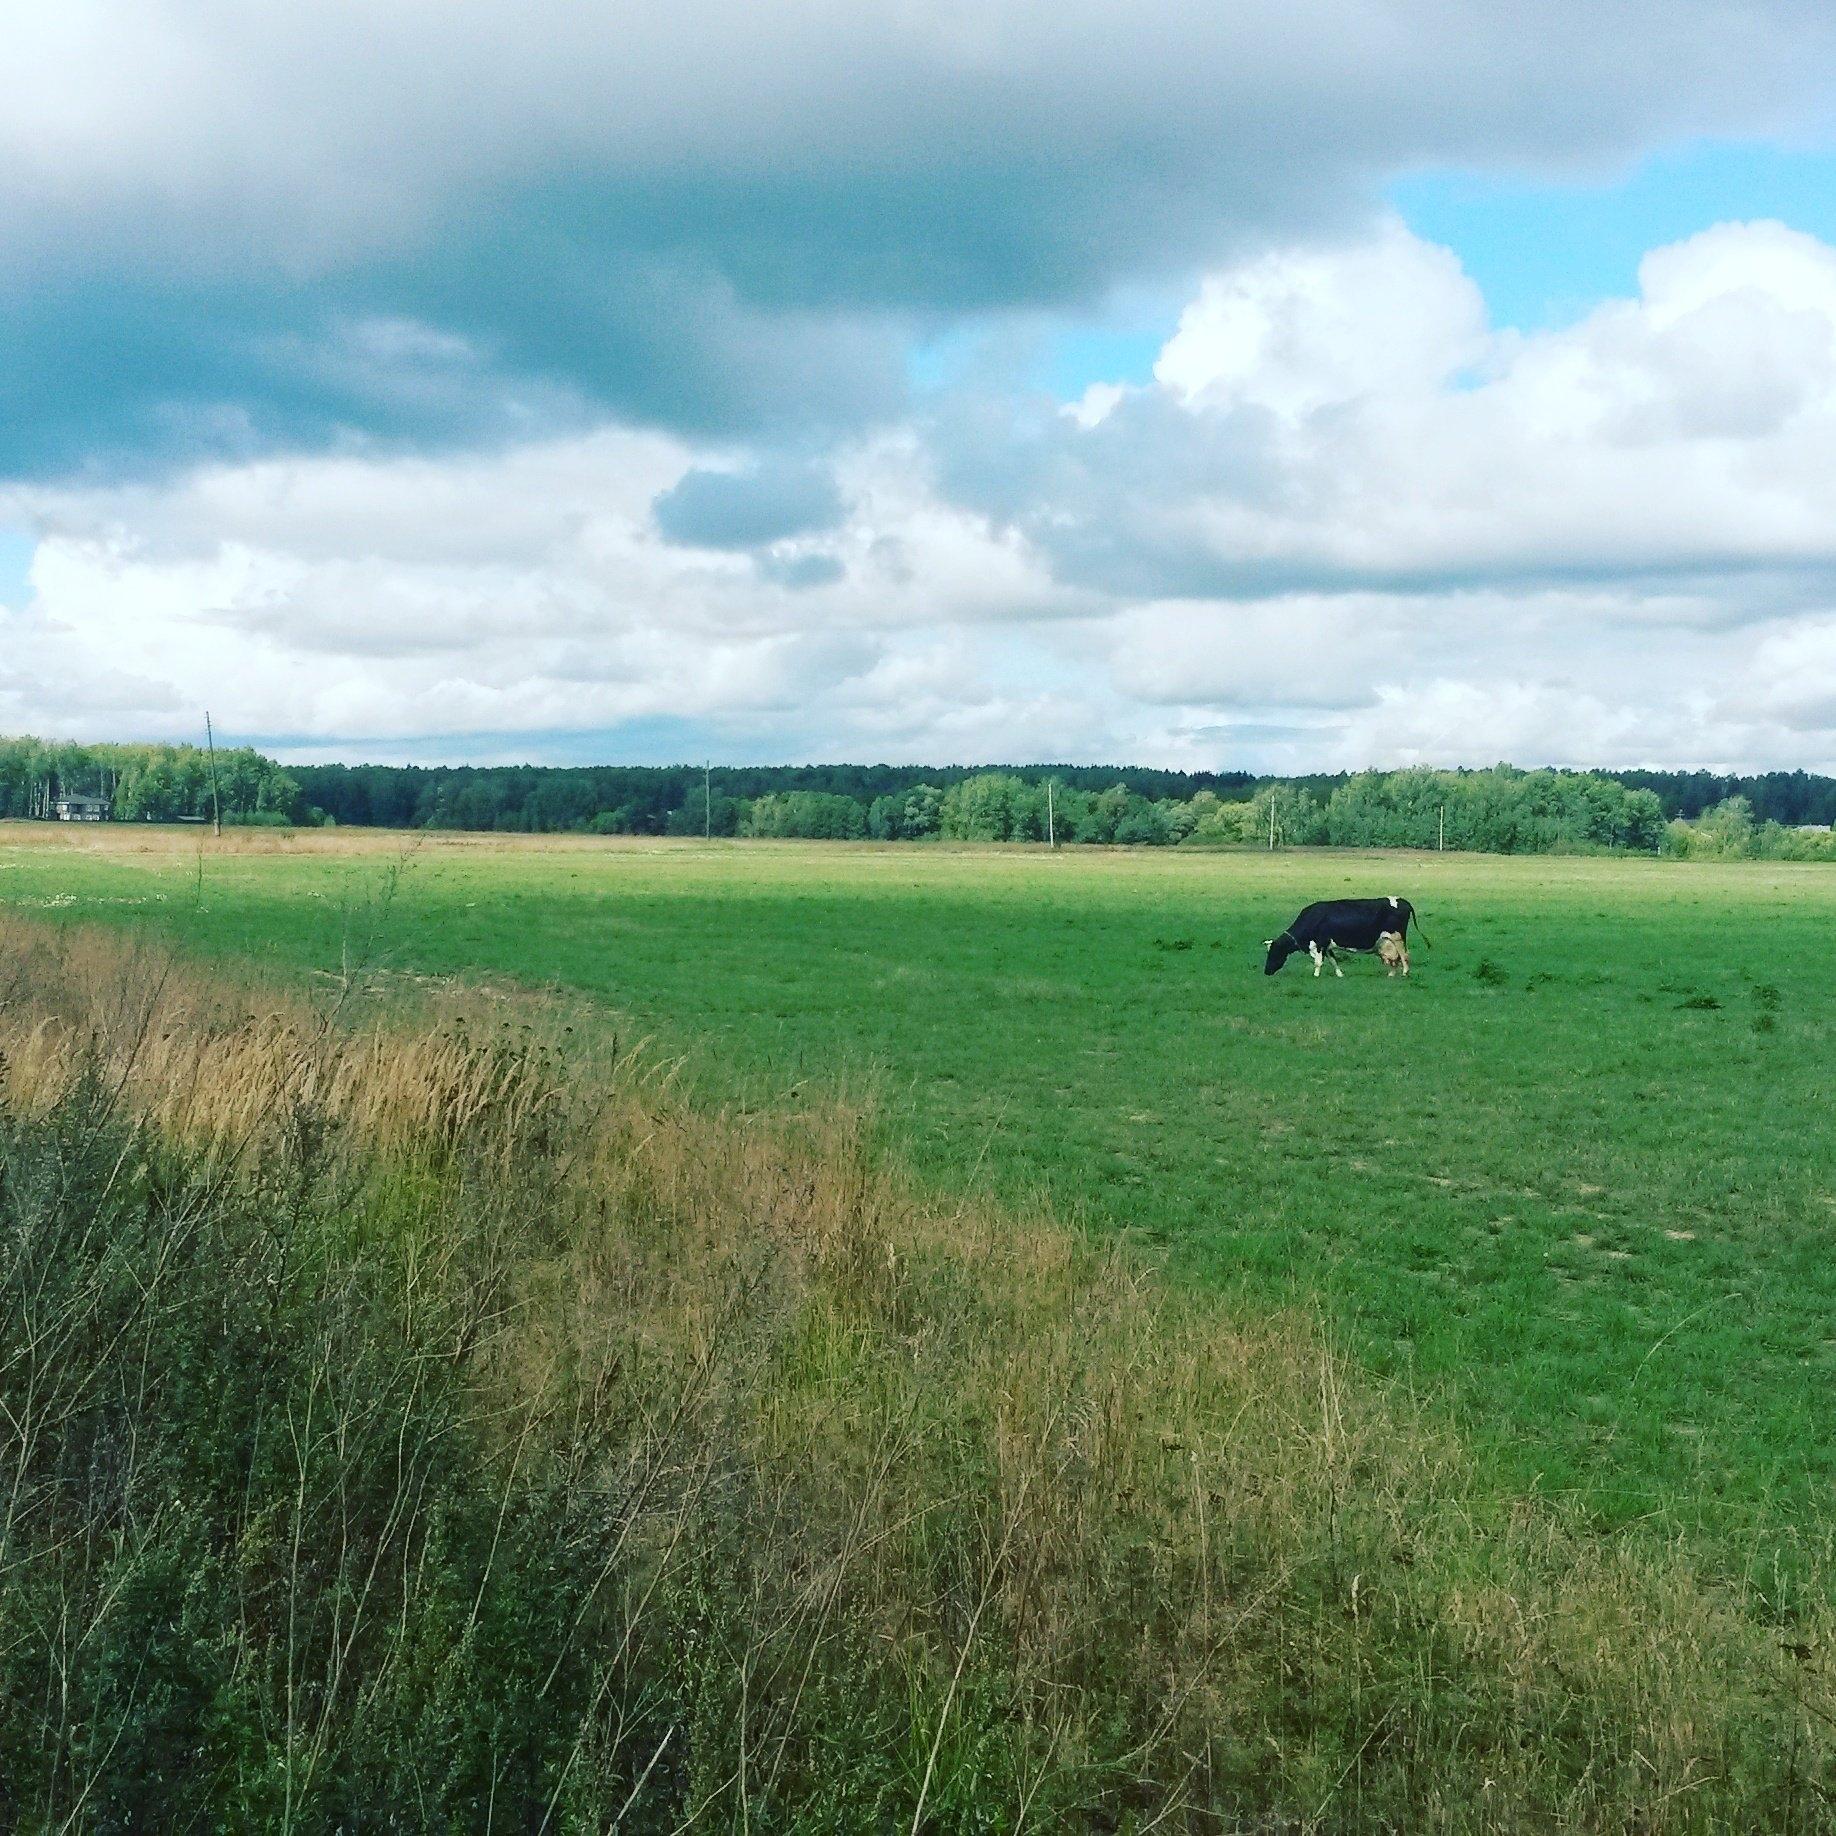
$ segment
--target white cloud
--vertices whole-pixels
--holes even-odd
[[[1629,574],[1722,576],[1753,568],[1823,566],[1836,559],[1836,502],[1824,485],[1836,460],[1836,250],[1777,224],[1724,225],[1654,254],[1645,261],[1639,298],[1606,303],[1576,325],[1531,336],[1487,331],[1476,291],[1451,257],[1390,222],[1366,242],[1266,257],[1210,279],[1163,352],[1155,383],[1126,392],[1103,413],[1061,418],[1005,469],[979,453],[964,494],[990,502],[1052,556],[1061,576],[1133,594],[1255,597],[1278,591],[1469,584],[1490,579],[1609,579]]]
[[[909,439],[856,449],[842,465],[842,492],[855,509],[840,527],[754,556],[673,546],[656,527],[652,505],[695,461],[682,444],[609,429],[587,438],[449,460],[310,458],[206,469],[166,484],[14,491],[3,509],[40,529],[29,606],[0,625],[0,705],[10,726],[187,732],[206,701],[233,730],[324,741],[605,730],[638,720],[689,721],[795,751],[826,748],[856,749],[931,726],[970,732],[990,693],[974,628],[1018,618],[1061,618],[1091,606],[1090,596],[1054,586],[1022,540],[927,492]],[[1004,714],[984,720],[991,744],[1014,729]],[[829,564],[800,576],[789,564],[800,555]]]
[[[1195,413],[1259,407],[1292,421],[1344,404],[1416,396],[1439,388],[1486,353],[1485,303],[1450,251],[1422,242],[1391,218],[1366,242],[1326,249],[1274,252],[1206,281],[1155,364],[1155,379]]]
[[[1530,336],[1490,331],[1476,290],[1451,256],[1389,221],[1361,241],[1266,254],[1208,278],[1163,351],[1150,385],[1090,391],[1082,411],[1020,439],[1010,468],[978,449],[952,483],[1029,537],[1061,577],[1115,598],[1111,675],[1120,692],[1227,746],[1252,726],[1264,757],[1347,766],[1412,758],[1823,762],[1836,758],[1836,496],[1836,249],[1776,223],[1723,224],[1646,257],[1637,298],[1606,302],[1575,324]]]
[[[1836,765],[1836,250],[1775,224],[1722,225],[1647,257],[1638,295],[1536,336],[1493,333],[1455,260],[1389,221],[1359,240],[1261,255],[1206,279],[1146,385],[1093,391],[1082,411],[1014,421],[983,395],[967,419],[893,430],[825,450],[836,505],[811,528],[750,547],[687,547],[664,540],[654,506],[687,475],[804,460],[618,427],[444,458],[342,454],[204,467],[163,482],[0,491],[0,517],[40,532],[30,606],[0,617],[0,715],[7,725],[86,731],[186,732],[203,700],[235,731],[284,736],[317,751],[436,745],[479,751],[661,720],[731,757],[1102,757],[1303,768],[1412,760]]]
[[[1741,667],[1713,681],[1709,692],[1716,717],[1726,721],[1744,721],[1761,730],[1782,728],[1789,734],[1806,736],[1815,745],[1836,731],[1836,612],[1780,624],[1765,634]]]

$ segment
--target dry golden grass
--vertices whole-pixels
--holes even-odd
[[[0,820],[0,845],[107,858],[132,864],[135,859],[189,865],[202,848],[207,864],[225,857],[397,857],[408,851],[436,857],[445,854],[547,854],[685,852],[704,847],[700,837],[602,836],[564,831],[545,833],[345,827],[305,827],[229,826],[218,836],[205,824],[67,824],[21,820]],[[994,849],[992,844],[957,844],[985,855]],[[729,838],[715,838],[715,848],[732,848]]]
[[[670,1708],[664,1750],[627,1753],[614,1735],[579,1760],[630,1792],[629,1826],[997,1828],[1403,1829],[1830,1827],[1836,1720],[1826,1618],[1781,1631],[1637,1539],[1602,1540],[1544,1505],[1490,1499],[1453,1434],[1346,1368],[1305,1316],[1241,1317],[1046,1219],[921,1203],[867,1154],[860,1118],[837,1108],[764,1122],[689,1110],[666,1073],[542,1003],[440,996],[413,1021],[348,1017],[127,948],[112,934],[0,925],[0,1093],[14,1112],[44,1113],[87,1074],[107,1080],[128,1115],[244,1179],[279,1177],[303,1131],[320,1142],[318,1167],[403,1234],[406,1295],[420,1282],[460,1289],[512,1484],[534,1473],[622,1501],[579,1625]]]

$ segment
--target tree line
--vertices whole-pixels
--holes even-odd
[[[897,839],[1045,840],[1152,845],[1267,842],[1272,806],[1277,840],[1286,845],[1440,846],[1477,850],[1522,853],[1575,846],[1657,851],[1672,820],[1694,821],[1731,798],[1743,798],[1757,826],[1836,823],[1836,778],[1796,771],[1741,776],[1693,772],[1482,769],[1313,774],[1279,779],[1242,772],[1184,772],[1113,766],[928,767],[838,764],[776,767],[502,767],[306,766],[292,768],[305,802],[333,822],[391,826],[535,832]]]
[[[213,814],[212,758],[204,747],[151,743],[78,743],[22,738],[0,738],[0,818],[48,817],[57,798],[94,795],[107,799],[116,820],[168,822],[205,819]],[[217,749],[214,756],[215,794],[225,823],[290,824],[318,819],[302,795],[297,780],[273,760],[246,746]]]
[[[990,768],[836,764],[716,768],[709,779],[701,766],[549,766],[434,767],[331,764],[293,768],[306,800],[336,822],[397,827],[455,828],[540,833],[582,829],[630,834],[746,833],[749,808],[767,798],[837,798],[857,806],[864,835],[870,809],[882,797],[902,797],[926,785],[939,793]],[[1098,791],[1119,781],[1148,799],[1188,799],[1201,790],[1246,797],[1258,782],[1252,773],[1208,773],[1114,767],[1035,765],[999,769],[1041,787],[1050,778],[1064,788]],[[795,804],[803,819],[833,824],[838,804]]]
[[[1618,850],[1710,858],[1825,858],[1836,844],[1807,826],[1836,822],[1836,779],[1802,772],[1731,776],[1694,772],[1418,768],[1289,778],[1099,766],[927,767],[847,764],[747,768],[309,765],[286,768],[246,746],[216,752],[216,787],[226,822],[347,825],[462,830],[820,839],[1027,841],[1114,845],[1418,847],[1506,853]],[[192,821],[211,814],[211,763],[203,747],[159,744],[90,744],[0,738],[0,817],[46,816],[60,795],[105,795],[117,820]]]

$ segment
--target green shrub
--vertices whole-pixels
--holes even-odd
[[[0,1486],[11,1499],[1,1540],[7,1577],[0,1604],[0,1823],[50,1829],[69,1816],[103,1828],[389,1827],[412,1805],[419,1825],[479,1828],[489,1804],[506,1827],[535,1827],[593,1710],[595,1674],[569,1630],[587,1602],[578,1558],[606,1544],[605,1503],[550,1482],[509,1486],[503,1460],[481,1428],[458,1295],[412,1275],[417,1208],[370,1198],[349,1211],[307,1117],[289,1134],[293,1150],[247,1186],[162,1147],[114,1118],[107,1083],[92,1074],[45,1119],[0,1124],[0,1393],[11,1432],[0,1443]]]

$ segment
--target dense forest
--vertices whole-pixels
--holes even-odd
[[[702,767],[413,767],[322,765],[293,768],[306,800],[340,823],[539,832],[589,828],[609,833],[701,833],[710,822],[714,834],[743,833],[746,808],[763,799],[786,796],[840,798],[858,806],[863,824],[876,799],[904,796],[926,785],[942,790],[982,773],[986,768],[840,765],[718,767],[707,777]],[[1199,773],[1103,766],[1028,766],[1001,769],[1038,786],[1052,778],[1062,788],[1095,792],[1122,782],[1135,794],[1153,800],[1188,800],[1204,789],[1226,797],[1247,797],[1259,781],[1249,772]]]
[[[295,768],[303,797],[333,821],[412,827],[831,839],[1043,841],[1137,845],[1244,845],[1272,839],[1283,845],[1405,846],[1512,852],[1595,848],[1704,853],[1712,844],[1681,829],[1710,812],[1738,806],[1739,818],[1714,830],[1720,852],[1822,853],[1828,843],[1799,833],[1801,825],[1836,821],[1836,779],[1797,772],[1744,777],[1691,773],[1422,769],[1270,779],[1247,773],[1191,773],[1108,766],[924,767],[873,765],[719,768],[386,767],[327,765]]]
[[[1110,830],[1127,826],[1132,840],[1167,840],[1140,806],[1190,805],[1207,793],[1221,803],[1242,805],[1271,794],[1292,801],[1289,842],[1312,840],[1319,810],[1338,809],[1329,826],[1345,827],[1370,806],[1375,783],[1435,787],[1436,800],[1448,802],[1449,845],[1479,846],[1474,838],[1455,842],[1456,804],[1474,824],[1498,824],[1501,800],[1523,804],[1522,846],[1536,846],[1530,836],[1553,825],[1572,836],[1587,785],[1604,783],[1653,794],[1660,819],[1693,820],[1732,797],[1743,798],[1757,824],[1836,824],[1836,778],[1796,771],[1740,776],[1693,771],[1525,772],[1502,766],[1480,771],[1313,774],[1277,780],[1245,772],[1180,772],[1132,767],[1043,765],[976,767],[837,765],[715,768],[707,778],[700,767],[442,767],[313,765],[290,768],[305,801],[338,823],[541,832],[586,828],[612,833],[915,835],[950,831],[925,815],[951,790],[972,780],[1003,780],[1009,813],[1006,836],[1030,836],[1049,781],[1069,815],[1058,839],[1118,839]],[[1615,822],[1593,820],[1586,838],[1614,845],[1648,845],[1614,835]],[[1000,825],[1000,816],[983,809],[966,820],[978,835]],[[1103,812],[1080,822],[1079,810],[1110,793]],[[1111,821],[1118,789],[1134,801]],[[857,806],[852,817],[834,799]]]
[[[1507,853],[1602,849],[1718,856],[1825,857],[1836,843],[1819,829],[1836,821],[1836,779],[1802,772],[1733,776],[1702,772],[1421,769],[1269,779],[1242,772],[1199,773],[1110,766],[927,767],[847,764],[774,767],[456,767],[309,765],[287,768],[242,746],[215,753],[215,789],[226,823],[339,824],[458,830],[829,839],[1043,841],[1077,844],[1437,847]],[[203,748],[148,744],[85,744],[0,739],[0,817],[43,816],[61,794],[106,795],[117,820],[196,821],[212,814],[212,759]]]

